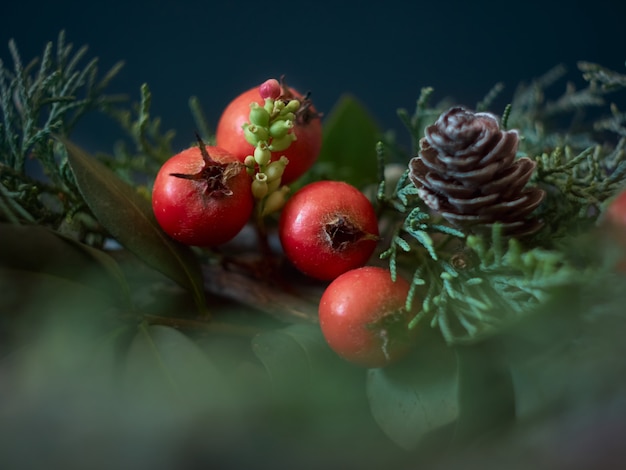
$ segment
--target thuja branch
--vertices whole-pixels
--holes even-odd
[[[149,186],[163,163],[173,155],[172,144],[175,134],[174,130],[161,131],[161,118],[151,116],[150,110],[152,99],[152,95],[148,85],[144,83],[140,89],[140,100],[132,109],[120,108],[109,105],[103,107],[103,111],[115,119],[131,140],[134,148],[130,148],[123,140],[115,145],[113,156],[100,156],[111,167],[126,180],[130,182],[139,179],[143,180]]]
[[[413,321],[411,327],[429,319],[431,326],[439,328],[447,343],[458,343],[474,341],[496,332],[508,322],[519,318],[549,298],[554,288],[574,283],[580,279],[580,273],[570,265],[563,253],[539,248],[524,249],[518,240],[501,236],[502,226],[495,225],[490,238],[473,235],[468,237],[465,248],[457,253],[448,261],[428,261],[422,269],[422,284],[428,288],[423,293],[421,309]]]
[[[542,238],[548,240],[571,235],[591,226],[601,213],[603,204],[618,192],[626,180],[626,139],[621,139],[613,149],[597,145],[576,153],[569,147],[558,147],[550,153],[544,153],[534,158],[537,166],[533,179],[534,184],[546,188],[547,198],[537,214],[544,220],[546,225]]]
[[[86,55],[87,47],[81,47],[74,53],[72,44],[66,44],[63,30],[59,35],[56,47],[51,43],[47,44],[41,56],[24,65],[14,41],[10,40],[9,49],[13,63],[12,70],[0,61],[0,152],[2,199],[0,217],[15,222],[36,222],[57,226],[65,215],[82,198],[75,187],[62,150],[51,138],[53,134],[68,136],[76,124],[87,112],[98,109],[123,99],[117,96],[104,95],[104,90],[122,66],[121,62],[113,66],[102,78],[98,79],[97,59],[92,59],[80,70],[79,65]],[[45,174],[47,188],[41,184],[33,183],[26,167],[26,160],[36,160]]]

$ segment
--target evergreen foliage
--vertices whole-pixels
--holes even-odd
[[[65,146],[59,141],[70,137],[77,124],[90,112],[101,112],[116,120],[134,146],[132,151],[122,139],[114,145],[112,156],[102,152],[97,156],[128,182],[144,182],[143,189],[149,185],[161,164],[172,155],[171,143],[174,137],[174,131],[162,132],[160,119],[150,117],[151,92],[145,83],[141,88],[140,102],[131,109],[126,108],[127,97],[119,95],[108,95],[106,89],[124,64],[119,61],[99,79],[97,58],[90,59],[81,69],[81,63],[87,60],[87,47],[83,46],[75,51],[72,43],[66,43],[65,33],[61,30],[56,45],[48,42],[41,56],[24,65],[14,41],[8,43],[13,63],[13,70],[0,61],[0,219],[14,223],[34,223],[48,226],[83,240],[103,240],[103,230],[88,209],[69,168]]]
[[[391,196],[385,196],[386,183],[382,176],[377,199],[393,220],[400,220],[387,248],[380,256],[387,261],[394,277],[403,272],[413,281],[407,301],[406,309],[418,310],[411,327],[427,321],[439,330],[449,344],[476,341],[496,332],[510,321],[529,314],[557,288],[585,279],[574,267],[563,248],[562,240],[572,240],[596,223],[604,203],[619,192],[626,182],[624,115],[611,104],[611,118],[599,117],[588,127],[581,126],[578,116],[564,129],[562,117],[570,113],[579,114],[588,108],[605,105],[604,94],[624,87],[624,76],[594,64],[580,63],[579,67],[590,84],[580,91],[568,84],[565,92],[555,100],[546,100],[546,89],[562,78],[567,70],[562,66],[556,67],[528,85],[522,85],[515,91],[511,104],[505,108],[501,123],[502,128],[516,128],[522,136],[518,157],[528,156],[538,163],[530,183],[546,190],[547,197],[535,213],[545,224],[538,233],[523,242],[502,236],[500,227],[496,224],[490,236],[469,235],[449,226],[435,213],[429,210],[417,195],[417,189],[408,179],[408,171],[400,178]],[[401,110],[399,114],[412,138],[412,153],[416,152],[425,127],[432,124],[442,109],[442,105],[431,106],[427,103],[433,92],[433,88],[424,88],[413,115]],[[475,108],[486,111],[504,87],[498,83]],[[398,150],[388,142],[381,142],[378,149],[379,167],[383,169],[387,153]],[[600,141],[601,135],[593,130],[612,130],[619,139]]]
[[[585,400],[606,403],[607,393],[625,397],[623,348],[624,314],[623,246],[599,246],[610,234],[595,232],[607,202],[626,185],[626,114],[606,97],[626,89],[626,75],[584,61],[577,65],[588,85],[579,89],[569,83],[555,100],[549,90],[566,76],[562,65],[515,90],[498,123],[502,129],[516,129],[522,137],[516,157],[533,159],[537,166],[529,183],[548,194],[534,213],[543,223],[540,231],[518,239],[498,222],[489,225],[491,232],[476,234],[454,227],[422,201],[407,168],[427,127],[456,102],[448,98],[432,105],[434,88],[422,88],[414,112],[397,111],[412,140],[408,153],[389,132],[381,138],[373,121],[355,99],[343,99],[326,121],[326,148],[317,165],[301,182],[347,174],[367,193],[378,169],[377,207],[380,218],[380,262],[388,265],[393,277],[404,276],[411,282],[405,308],[415,313],[409,328],[419,329],[414,350],[398,364],[364,371],[342,360],[329,349],[316,320],[322,286],[264,260],[260,270],[253,238],[246,235],[218,252],[185,247],[166,236],[154,218],[148,197],[153,176],[172,151],[173,131],[162,131],[160,118],[150,115],[151,95],[148,85],[141,86],[139,103],[129,106],[123,97],[105,93],[122,64],[116,64],[99,79],[97,59],[87,60],[86,46],[74,51],[61,31],[56,45],[47,44],[41,57],[24,65],[13,40],[9,45],[13,68],[0,62],[0,262],[0,346],[5,409],[3,461],[18,456],[21,464],[40,453],[22,452],[43,428],[53,455],[90,460],[83,467],[111,458],[112,447],[120,446],[123,455],[150,455],[158,465],[169,451],[177,457],[233,456],[248,467],[258,455],[240,451],[250,445],[263,449],[263,458],[302,456],[302,441],[310,441],[314,457],[342,448],[347,465],[381,468],[409,460],[428,466],[427,457],[483,442],[500,452],[500,431],[522,430],[528,416],[560,417]],[[89,112],[102,112],[119,124],[127,139],[94,156],[72,143],[72,133]],[[188,102],[201,137],[210,144],[212,135],[197,97]],[[498,83],[474,106],[476,111],[489,111],[506,90]],[[405,169],[396,181],[388,180],[391,160]],[[385,439],[381,447],[381,429],[394,444],[411,452],[398,456]],[[92,429],[105,428],[104,434],[83,433],[87,409]],[[101,250],[107,237],[123,250]],[[81,451],[84,444],[102,453],[97,458]],[[527,443],[511,433],[503,441]],[[352,435],[346,451],[345,433]]]

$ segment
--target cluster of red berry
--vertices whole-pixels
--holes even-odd
[[[287,185],[298,179],[315,163],[322,144],[322,128],[320,116],[309,98],[283,83],[271,79],[237,96],[223,111],[216,130],[216,146],[205,146],[202,142],[175,155],[163,165],[155,180],[152,197],[153,209],[158,222],[166,233],[182,243],[197,246],[217,246],[234,238],[251,219],[260,224],[264,216],[279,211],[278,233],[285,257],[302,273],[318,280],[330,281],[320,301],[319,318],[322,331],[330,347],[347,360],[369,367],[383,366],[399,358],[410,349],[412,335],[407,327],[411,317],[404,307],[410,284],[403,279],[393,281],[388,270],[366,265],[375,250],[379,237],[378,221],[373,205],[359,189],[345,182],[326,180],[306,184],[289,198]]]

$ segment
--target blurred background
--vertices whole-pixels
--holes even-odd
[[[213,128],[221,111],[232,97],[269,77],[285,74],[289,83],[302,91],[310,90],[318,109],[328,114],[341,94],[350,92],[364,104],[383,129],[402,129],[395,112],[399,107],[412,111],[422,86],[435,87],[434,101],[448,97],[472,107],[499,81],[506,85],[499,102],[504,107],[520,81],[528,82],[558,64],[566,64],[571,80],[584,85],[575,64],[579,60],[596,62],[624,74],[626,54],[626,3],[618,0],[571,1],[564,7],[534,0],[522,2],[411,2],[396,0],[361,2],[352,1],[278,2],[203,2],[195,0],[175,0],[84,2],[61,0],[53,2],[16,1],[4,3],[0,17],[0,57],[6,65],[13,66],[7,45],[10,38],[15,38],[24,63],[41,53],[47,41],[55,41],[61,28],[65,30],[68,43],[89,46],[89,58],[99,56],[101,74],[122,59],[126,64],[112,84],[109,92],[126,93],[132,101],[138,101],[140,84],[147,82],[153,94],[152,114],[162,117],[163,129],[176,129],[175,145],[182,147],[193,140],[194,124],[187,102],[190,96],[197,95]],[[115,139],[117,125],[93,116],[74,138],[90,150],[109,151]]]
[[[568,1],[566,8],[535,0],[520,2],[412,2],[404,0],[368,1],[312,1],[301,4],[270,2],[173,0],[85,2],[65,0],[30,2],[24,0],[5,2],[0,10],[0,58],[9,70],[14,67],[7,43],[14,38],[24,63],[41,54],[47,42],[56,41],[60,30],[65,30],[68,43],[90,46],[86,59],[99,56],[101,75],[122,59],[126,64],[109,89],[109,93],[126,93],[131,101],[139,101],[141,84],[147,83],[152,91],[152,114],[162,118],[162,129],[176,129],[175,149],[192,143],[196,127],[187,103],[191,95],[198,97],[213,128],[223,108],[234,96],[270,77],[286,76],[290,84],[302,91],[311,90],[317,109],[327,115],[342,94],[351,93],[363,103],[383,130],[396,129],[401,137],[403,128],[395,113],[399,107],[412,111],[423,86],[435,87],[434,101],[449,97],[472,108],[499,81],[506,86],[493,111],[503,110],[520,82],[528,82],[561,63],[569,69],[568,78],[579,87],[586,85],[575,65],[580,60],[595,62],[621,73],[626,73],[626,3],[622,0]],[[101,450],[103,456],[120,441],[130,449],[122,457],[142,459],[151,451],[150,469],[164,468],[169,462],[158,460],[182,442],[182,452],[215,450],[226,441],[238,444],[243,437],[264,451],[274,443],[258,439],[255,426],[242,437],[227,427],[209,448],[196,439],[203,434],[183,425],[163,407],[161,414],[115,415],[104,405],[91,407],[102,396],[100,369],[94,367],[90,382],[79,375],[83,401],[66,396],[66,370],[56,371],[48,363],[65,364],[66,355],[58,358],[46,354],[57,347],[75,360],[83,338],[71,331],[61,330],[32,352],[16,369],[34,366],[33,376],[25,375],[32,394],[20,394],[4,408],[15,411],[0,422],[0,458],[17,459],[84,454]],[[602,406],[587,415],[587,409],[538,432],[532,427],[508,442],[521,468],[573,468],[575,463],[582,465],[579,454],[591,454],[597,444],[608,455],[622,433],[626,406],[621,393],[618,400],[597,400]],[[595,392],[606,376],[617,377],[615,388],[622,392],[624,373],[613,374],[613,364],[601,369],[597,358],[614,357],[623,372],[622,355],[609,349],[617,344],[623,346],[623,324],[607,330],[614,335],[605,344],[605,355],[587,355],[586,371],[597,371],[597,375],[581,375],[580,363],[557,365],[540,372],[572,393],[572,409],[583,385]],[[90,115],[72,138],[91,152],[111,152],[114,142],[124,135],[114,122],[102,116]],[[528,465],[527,445],[543,441],[546,455],[565,458],[565,464],[542,467]],[[84,422],[104,424],[86,437],[95,447],[81,447]],[[486,468],[478,455],[451,468]],[[0,371],[0,393],[12,382]],[[131,437],[148,429],[148,437],[139,443]],[[565,84],[562,80],[554,91],[556,97],[563,92]],[[66,455],[56,449],[59,443],[73,451]],[[283,440],[277,439],[276,449],[284,450]],[[119,423],[133,424],[121,433]],[[560,433],[558,426],[573,430],[569,433]],[[368,449],[358,438],[353,444]],[[259,429],[265,423],[259,414]]]

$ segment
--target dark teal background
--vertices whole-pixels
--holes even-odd
[[[303,91],[311,90],[318,109],[327,114],[341,93],[349,92],[359,97],[384,128],[402,129],[396,115],[397,107],[413,108],[421,86],[434,86],[436,100],[448,96],[471,107],[497,82],[504,82],[503,105],[507,103],[517,83],[533,79],[560,62],[569,67],[572,80],[583,85],[575,66],[578,60],[595,61],[626,74],[626,2],[610,0],[555,2],[538,1],[514,2],[413,2],[396,0],[378,1],[313,1],[302,4],[287,2],[204,2],[188,0],[118,2],[59,1],[55,2],[13,2],[3,5],[0,15],[0,58],[11,65],[7,42],[14,37],[24,61],[40,54],[47,40],[55,40],[60,29],[66,29],[68,40],[77,46],[88,44],[92,55],[100,57],[102,71],[122,59],[127,64],[112,85],[111,91],[127,93],[137,101],[141,84],[147,81],[153,93],[153,114],[163,117],[163,127],[177,130],[176,146],[182,146],[193,140],[194,124],[186,103],[190,95],[198,95],[213,126],[230,97],[266,78],[285,74],[290,83]],[[110,150],[117,128],[94,117],[79,129],[78,140],[96,150]]]

